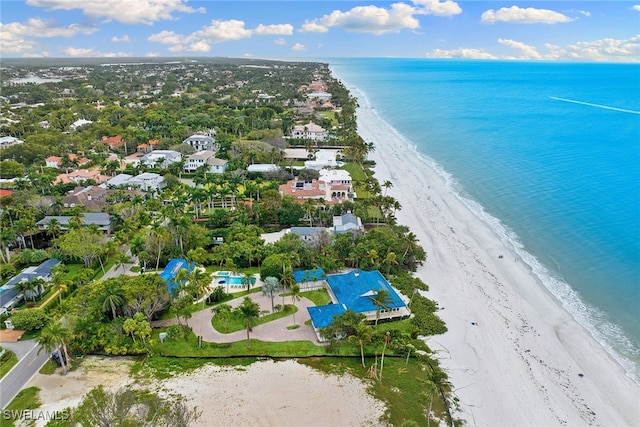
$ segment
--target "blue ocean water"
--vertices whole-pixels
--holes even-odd
[[[434,161],[455,180],[455,190],[495,218],[510,232],[510,237],[546,285],[574,317],[596,337],[627,369],[637,381],[640,375],[640,64],[623,64],[475,61],[416,59],[367,58],[347,59],[341,58],[328,61],[336,76],[365,95],[372,108],[416,149]]]

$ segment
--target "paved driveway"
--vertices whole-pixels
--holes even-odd
[[[313,302],[303,297],[300,301],[296,302],[298,309],[296,313],[295,320],[299,328],[291,330],[286,328],[293,325],[293,315],[288,316],[254,327],[249,337],[268,342],[278,342],[300,340],[307,340],[317,344],[318,341],[312,326],[304,324],[310,317],[305,307],[314,306]],[[211,342],[234,342],[246,340],[246,330],[239,331],[226,334],[216,331],[211,324],[213,314],[210,307],[194,313],[188,322],[195,334],[202,336],[204,341]],[[261,293],[254,293],[249,295],[251,299],[260,305],[261,309],[271,311],[271,299]],[[176,318],[172,319],[151,322],[153,327],[165,326],[178,323]],[[228,304],[235,308],[241,304],[244,297],[231,300]],[[282,297],[276,297],[273,304],[282,304]],[[291,304],[291,297],[287,296],[285,300],[285,304]]]

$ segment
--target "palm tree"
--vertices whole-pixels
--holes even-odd
[[[272,276],[268,276],[270,277],[266,277],[263,283],[262,292],[264,296],[270,296],[271,300],[272,308],[272,313],[274,310],[274,294],[281,290],[280,285],[278,279]]]
[[[247,292],[250,292],[250,287],[252,283],[251,280],[251,278],[245,275],[241,277],[241,283],[243,286],[247,286]]]
[[[384,338],[384,344],[381,356],[380,373],[379,377],[379,381],[382,382],[382,376],[384,364],[384,358],[386,350],[391,338],[390,331],[387,331]]]
[[[210,279],[206,272],[203,268],[199,268],[195,267],[189,275],[189,280],[198,294],[202,299],[202,306],[204,310],[204,305],[207,298],[207,292],[209,288],[210,283]]]
[[[31,298],[34,303],[35,301],[35,284],[31,281],[26,280],[22,280],[15,285],[15,290],[23,295],[24,299]]]
[[[369,297],[371,301],[376,307],[376,320],[375,324],[377,326],[380,315],[382,309],[388,309],[387,305],[391,300],[390,292],[385,289],[379,289],[378,291],[374,291],[374,295]]]
[[[420,398],[426,403],[428,403],[428,408],[426,412],[427,424],[428,427],[430,426],[430,420],[433,398],[433,397],[438,391],[436,384],[430,380],[426,380],[422,388],[422,392],[420,394]]]
[[[393,187],[393,183],[390,181],[389,180],[385,180],[382,185],[385,189],[384,195],[386,196],[387,192],[389,188]]]
[[[296,283],[291,286],[291,293],[292,301],[294,306],[293,317],[294,325],[296,325],[295,317],[295,313],[297,309],[296,302],[301,300],[300,292],[300,286]]]
[[[393,251],[389,251],[391,252],[388,252],[383,261],[383,264],[386,264],[388,268],[387,271],[387,277],[390,273],[390,269],[392,264],[398,265],[397,257],[395,253]]]
[[[211,309],[212,312],[217,316],[221,317],[224,321],[224,325],[225,333],[228,332],[228,321],[232,313],[232,308],[230,305],[226,304],[219,304]]]
[[[47,234],[51,237],[55,238],[56,237],[60,234],[61,230],[60,221],[56,218],[50,218],[49,222],[47,223],[46,234]]]
[[[249,334],[253,320],[259,316],[260,310],[260,306],[250,298],[247,296],[245,296],[243,301],[240,306],[236,307],[236,312],[244,319],[246,327],[247,335],[247,340],[249,340]]]
[[[105,287],[104,293],[100,299],[100,303],[102,311],[106,313],[110,311],[112,320],[117,317],[117,309],[123,306],[125,301],[124,290],[120,287],[118,282],[109,282]]]
[[[287,267],[283,269],[283,273],[281,277],[280,282],[282,285],[283,290],[284,290],[288,287],[290,287],[294,284],[296,283],[294,277],[293,270],[291,267]],[[283,295],[283,307],[284,305],[284,293]]]
[[[40,347],[38,354],[44,349],[49,352],[61,346],[63,352],[64,358],[63,368],[65,375],[70,368],[70,361],[68,355],[67,343],[71,337],[71,331],[63,326],[60,322],[55,323],[51,323],[44,328],[42,330],[40,334],[35,340]]]
[[[130,258],[125,252],[121,252],[116,259],[116,264],[115,262],[116,268],[121,267],[123,271],[123,274],[125,271],[125,266],[126,264],[131,262]]]
[[[370,342],[373,336],[373,328],[368,324],[364,320],[355,326],[355,335],[349,336],[348,339],[356,339],[358,342],[360,347],[361,357],[362,366],[365,367],[364,352],[364,345],[366,342]]]

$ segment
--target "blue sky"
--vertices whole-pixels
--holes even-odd
[[[387,1],[313,1],[301,0],[279,1],[263,0],[259,1],[115,0],[3,0],[0,5],[0,56],[5,57],[133,57],[156,56],[214,56],[283,59],[313,59],[335,57],[416,57],[628,62],[640,62],[640,1],[489,1],[417,0]]]

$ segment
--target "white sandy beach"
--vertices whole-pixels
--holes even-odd
[[[439,313],[450,329],[446,334],[429,338],[428,344],[435,350],[449,376],[460,405],[456,415],[474,426],[581,426],[585,425],[640,426],[640,387],[627,376],[621,366],[559,304],[530,271],[528,267],[484,221],[480,219],[447,187],[443,178],[423,161],[390,127],[385,125],[363,101],[358,111],[358,131],[365,141],[374,142],[376,150],[370,157],[377,162],[375,173],[380,183],[390,179],[394,186],[389,192],[401,202],[402,209],[397,215],[398,223],[406,225],[416,234],[428,255],[427,261],[417,274],[431,287],[427,296],[437,301],[442,309]]]
[[[182,374],[161,382],[152,381],[143,387],[167,396],[181,394],[185,399],[188,406],[197,408],[201,415],[196,425],[205,427],[302,426],[316,427],[331,426],[380,426],[379,418],[386,412],[384,404],[376,400],[366,392],[366,385],[358,379],[349,375],[327,375],[292,360],[276,362],[266,359],[247,366],[225,367],[206,365],[186,374]],[[51,375],[36,374],[27,386],[37,386],[41,390],[39,394],[42,405],[37,411],[46,412],[61,411],[68,407],[76,407],[85,394],[101,383],[107,391],[114,391],[133,382],[128,376],[130,364],[127,359],[87,356],[78,370],[63,376],[58,373]],[[45,421],[39,421],[37,425],[44,425]]]

